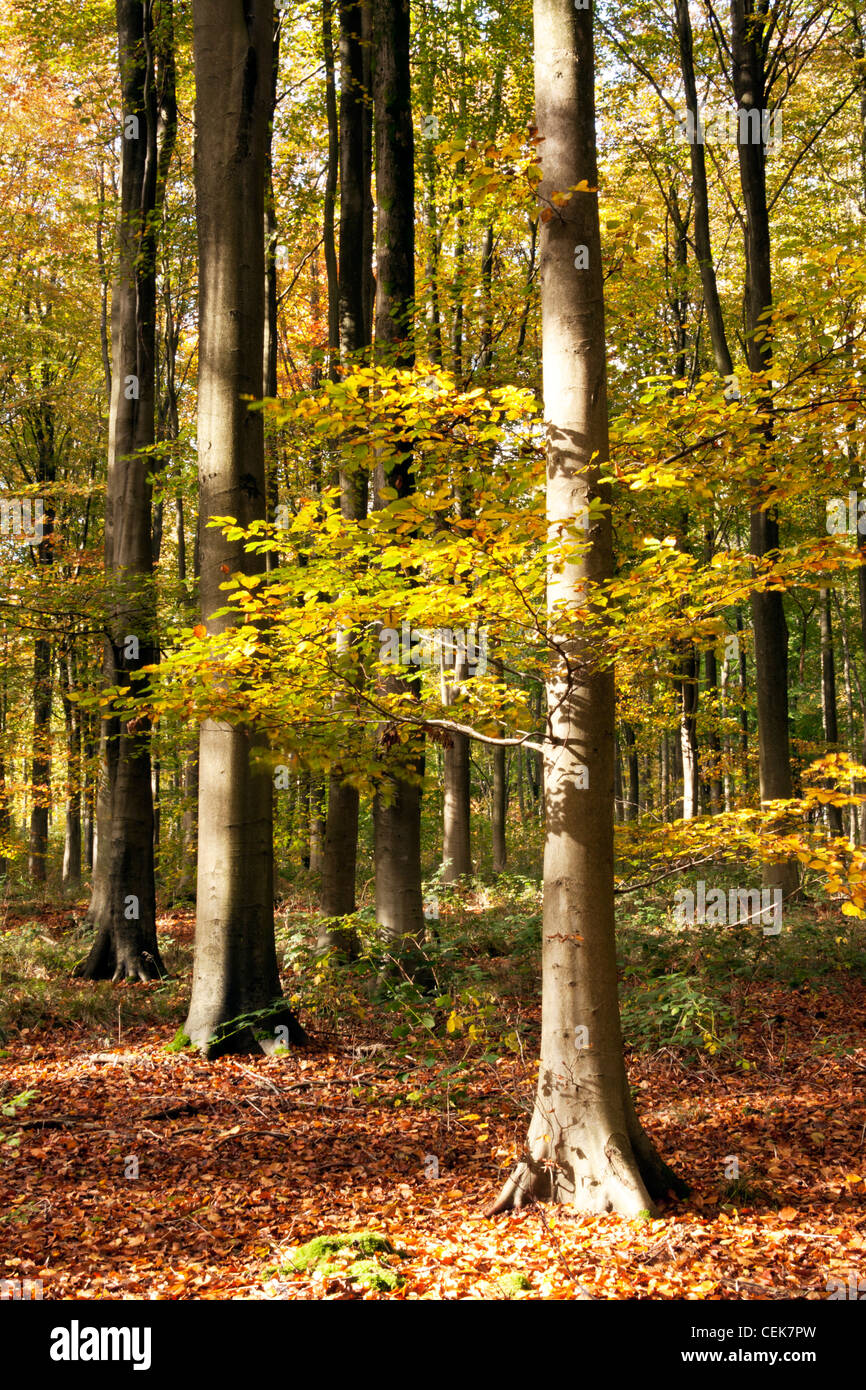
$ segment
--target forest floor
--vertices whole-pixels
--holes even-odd
[[[40,1279],[45,1299],[467,1299],[755,1299],[844,1297],[852,1278],[866,1291],[866,989],[862,927],[826,906],[804,908],[779,949],[753,940],[753,949],[668,928],[652,905],[630,920],[621,947],[629,1068],[644,1124],[671,1165],[692,1185],[689,1198],[668,1203],[661,1219],[627,1220],[538,1206],[490,1220],[482,1215],[521,1147],[528,1121],[538,1035],[537,914],[477,897],[444,914],[436,967],[441,995],[425,999],[404,983],[384,1002],[365,995],[362,969],[312,965],[309,912],[297,902],[280,919],[286,990],[301,1008],[312,1044],[282,1056],[227,1058],[209,1064],[185,1048],[166,1050],[184,1015],[192,948],[192,915],[174,912],[159,922],[172,979],[160,985],[90,985],[67,978],[85,939],[70,910],[8,906],[0,937],[0,1279]],[[355,1248],[309,1264],[292,1252],[315,1237],[364,1231],[385,1237],[390,1246],[357,1266]]]

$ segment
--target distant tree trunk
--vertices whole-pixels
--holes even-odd
[[[721,377],[730,377],[734,371],[727,340],[712,252],[704,144],[697,138],[700,118],[694,69],[692,31],[688,0],[675,0],[675,20],[687,109],[692,117],[694,138],[690,143],[691,179],[694,214],[695,249],[702,286],[704,305],[716,369]]]
[[[325,834],[325,791],[323,781],[320,774],[311,774],[309,788],[309,868],[311,872],[319,874],[322,868],[323,852],[323,845]]]
[[[772,336],[766,332],[766,314],[772,309],[771,250],[766,180],[766,155],[763,126],[758,139],[752,139],[752,113],[761,121],[765,105],[765,45],[768,11],[754,8],[753,0],[731,0],[731,52],[733,89],[739,113],[750,113],[738,135],[739,166],[745,207],[746,259],[745,311],[747,359],[751,372],[769,374],[772,368]],[[793,797],[788,717],[788,632],[781,591],[753,592],[751,598],[752,621],[755,637],[755,679],[758,719],[760,794],[762,802]],[[779,530],[776,508],[755,505],[750,520],[750,548],[755,557],[764,558],[778,552]],[[764,883],[789,897],[797,891],[799,878],[796,860],[764,864]],[[761,402],[762,423],[755,428],[765,435],[768,448],[772,437],[772,402],[767,398]]]
[[[85,715],[85,725],[84,758],[85,762],[84,781],[84,863],[87,871],[92,873],[94,866],[94,844],[96,820],[96,776],[95,772],[98,746],[98,731],[95,718],[91,715]]]
[[[497,875],[504,872],[507,866],[507,836],[506,832],[508,796],[506,750],[505,746],[493,747],[493,773],[491,825],[492,833],[492,861],[493,873]],[[523,802],[522,771],[519,767],[519,799]],[[521,821],[524,814],[521,810]]]
[[[59,653],[58,664],[59,681],[65,721],[67,770],[66,779],[65,830],[62,884],[64,891],[79,892],[81,885],[81,713],[79,705],[69,697],[76,690],[75,665],[72,651],[66,650]]]
[[[449,736],[450,742],[444,749],[443,796],[444,803],[443,826],[443,882],[451,883],[462,877],[470,877],[473,870],[471,854],[471,818],[470,809],[471,787],[470,742],[467,735],[453,731]],[[459,685],[467,678],[468,670],[465,664],[459,666],[456,656],[452,682],[443,672],[443,703],[450,704]]]
[[[743,638],[743,618],[739,607],[736,611],[737,651],[739,682],[740,749],[742,764],[743,791],[747,790],[748,782],[749,729],[748,716],[748,678],[746,654]]]
[[[44,885],[46,881],[50,800],[51,750],[51,715],[53,684],[52,677],[52,653],[50,640],[39,637],[34,641],[33,676],[33,718],[31,780],[32,793],[28,866],[29,875],[34,884]]]
[[[176,132],[173,14],[171,1],[116,0],[122,94],[121,197],[116,280],[112,297],[112,342],[113,358],[105,532],[105,566],[112,593],[104,660],[105,682],[138,696],[146,693],[146,682],[139,672],[157,660],[156,615],[152,585],[153,549],[151,506],[156,397],[156,256],[159,218]],[[154,865],[154,821],[150,720],[141,714],[129,722],[115,715],[104,721],[101,738],[102,761],[97,856],[89,915],[96,928],[96,939],[79,973],[88,979],[155,979],[165,974],[157,943]]]
[[[662,803],[662,820],[670,820],[670,746],[665,729],[659,742],[660,763],[659,778],[659,798]]]
[[[414,259],[414,160],[410,68],[410,17],[408,0],[373,0],[373,82],[376,138],[377,286],[375,313],[376,350],[379,360],[408,368],[414,361],[411,318],[415,292]],[[423,737],[414,734],[399,759],[394,749],[387,753],[386,787],[374,796],[375,884],[377,919],[388,941],[411,958],[425,937],[421,880],[421,786],[424,764]],[[414,491],[413,459],[409,449],[388,467],[385,480],[402,498]]]
[[[490,1210],[496,1212],[537,1199],[561,1202],[589,1212],[613,1211],[630,1216],[655,1209],[653,1200],[678,1184],[636,1119],[626,1074],[617,995],[613,855],[614,673],[592,650],[591,639],[571,626],[562,633],[562,616],[587,599],[587,585],[613,576],[612,529],[608,509],[590,526],[588,554],[548,566],[548,613],[568,660],[551,673],[548,694],[549,721],[545,757],[546,832],[544,870],[542,1042],[536,1102],[524,1156]],[[586,192],[570,199],[543,225],[541,247],[544,405],[548,431],[547,512],[551,535],[575,534],[577,517],[595,496],[607,500],[608,488],[598,474],[608,455],[604,304],[597,193]],[[545,208],[552,205],[553,194],[582,184],[597,189],[592,11],[575,9],[573,0],[535,0],[535,93],[543,177],[539,192]],[[575,270],[575,246],[587,248],[588,268]]]
[[[694,646],[690,644],[681,662],[680,697],[680,740],[683,770],[683,818],[687,820],[695,817],[698,813],[698,776],[699,772],[697,734],[697,718],[698,696],[697,665]]]
[[[333,40],[333,17],[336,0],[322,0],[322,41],[326,82],[325,102],[328,134],[328,152],[323,207],[323,246],[326,270],[328,301],[328,373],[331,380],[337,380],[339,361],[339,298],[338,265],[335,231],[335,209],[339,171],[339,127],[335,83],[335,58]],[[275,52],[275,70],[278,64]]]
[[[262,413],[249,410],[244,397],[261,398],[263,383],[264,313],[264,188],[274,31],[273,3],[226,7],[222,0],[196,0],[194,11],[197,153],[195,174],[199,262],[200,320],[198,421],[201,605],[209,635],[222,634],[231,624],[231,616],[213,617],[225,602],[220,587],[226,572],[263,573],[263,557],[250,555],[240,542],[205,524],[212,515],[233,515],[242,528],[265,517],[266,497]],[[263,741],[253,727],[208,719],[200,730],[197,921],[192,993],[184,1032],[209,1058],[228,1052],[271,1051],[279,1041],[305,1042],[305,1034],[282,998],[274,939],[273,792]]]
[[[718,690],[718,664],[715,649],[707,648],[704,655],[704,669],[707,692],[707,706],[709,722],[706,739],[710,763],[708,780],[709,792],[709,809],[713,814],[717,814],[722,810],[723,794],[723,786],[721,774],[722,758],[721,743],[718,730],[718,707],[716,702]]]
[[[187,749],[183,755],[183,806],[180,829],[181,849],[181,870],[175,893],[176,901],[195,901],[197,866],[197,818],[199,753],[197,740],[195,746]],[[178,576],[183,596],[183,604],[192,622],[195,609],[194,587],[187,582],[186,542],[183,499],[182,493],[178,493],[175,502],[176,541],[178,560]],[[198,578],[199,550],[195,546],[193,559],[196,582]]]
[[[626,747],[626,756],[628,771],[628,792],[625,807],[625,821],[632,821],[638,819],[640,808],[640,785],[639,766],[636,747],[636,740],[634,727],[628,721],[623,721],[623,731]]]
[[[339,7],[341,80],[338,130],[339,138],[340,210],[337,321],[341,370],[347,373],[357,366],[370,344],[371,321],[369,305],[371,243],[366,229],[371,205],[370,168],[370,68],[369,45],[364,42],[370,23],[364,19],[367,5],[356,0],[342,0]],[[359,814],[359,789],[346,781],[348,769],[336,767],[329,773],[326,821],[321,870],[320,905],[324,919],[334,919],[354,914],[356,906],[355,887]],[[341,513],[348,520],[360,520],[368,516],[368,472],[347,454],[340,469]],[[319,951],[333,949],[352,957],[358,954],[357,934],[336,924],[321,926],[318,944]],[[353,640],[348,632],[340,637],[344,647]]]
[[[422,101],[424,113],[422,119],[423,155],[420,164],[424,189],[424,213],[427,239],[425,265],[425,276],[428,292],[426,311],[427,335],[427,352],[434,366],[442,366],[442,332],[439,281],[439,262],[442,246],[437,199],[437,167],[435,147],[438,138],[437,121],[434,112],[434,95],[436,87],[436,75],[433,55],[424,51],[421,65]],[[426,16],[428,24],[433,31],[432,38],[435,47],[436,22],[438,17],[435,7],[431,5]]]
[[[34,643],[32,697],[33,701],[33,724],[31,774],[32,790],[28,868],[31,879],[40,886],[46,883],[49,823],[51,802],[51,719],[53,688],[53,662],[51,638],[47,632],[37,632]],[[50,568],[54,561],[54,531],[55,509],[53,486],[56,476],[55,426],[53,401],[48,393],[50,378],[47,363],[43,363],[35,378],[45,389],[45,394],[37,398],[33,416],[33,432],[37,451],[36,478],[46,490],[41,536],[31,551],[39,568]]]
[[[8,642],[4,634],[3,653],[3,664],[0,673],[0,882],[5,882],[8,872],[7,845],[11,830],[11,819],[7,783],[6,743],[7,727],[7,699]]]
[[[819,599],[819,616],[821,643],[821,686],[823,729],[825,741],[828,745],[828,752],[838,752],[838,727],[836,682],[831,603],[831,593],[829,589],[821,589]],[[839,806],[827,804],[826,810],[828,828],[833,836],[843,835],[842,811]],[[835,784],[831,778],[827,784],[830,788]]]
[[[850,754],[854,747],[854,705],[850,643],[847,615],[844,604],[844,596],[836,592],[834,596],[840,619],[840,630],[843,658],[843,678],[845,694],[846,722],[846,733],[845,748]],[[857,807],[851,804],[847,811],[849,843],[853,849],[858,843],[858,826]],[[852,777],[849,789],[852,794],[863,795],[863,788]]]

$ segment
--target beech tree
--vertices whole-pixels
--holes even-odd
[[[372,209],[371,176],[371,61],[369,4],[356,0],[339,5],[340,97],[338,116],[340,192],[338,287],[338,328],[340,368],[345,373],[360,363],[371,342],[372,314],[370,294],[372,288],[371,245],[367,229]],[[358,835],[359,789],[347,781],[344,769],[338,766],[330,771],[321,881],[321,905],[324,916],[336,918],[355,911],[355,883]],[[346,459],[340,469],[341,515],[356,520],[366,517],[369,503],[369,478],[364,466]],[[334,930],[321,934],[321,947],[346,947],[346,934]]]
[[[200,608],[209,634],[217,637],[231,625],[230,618],[213,616],[226,602],[221,587],[228,573],[262,574],[265,562],[207,522],[213,517],[234,517],[242,527],[267,515],[262,413],[249,410],[249,400],[263,397],[265,263],[264,194],[274,35],[274,0],[226,6],[219,0],[196,0],[194,7],[197,154],[196,171],[200,313],[198,428],[200,519]],[[274,936],[273,790],[264,741],[252,727],[210,719],[201,726],[199,752],[199,835],[195,956],[191,999],[184,1033],[211,1058],[226,1052],[270,1050],[280,1042],[302,1043],[306,1036],[281,995]]]
[[[155,401],[156,254],[159,217],[176,134],[176,108],[171,0],[116,0],[122,93],[121,200],[118,240],[118,267],[111,308],[112,361],[105,533],[105,569],[111,591],[104,659],[105,683],[140,697],[146,692],[140,670],[154,663],[157,653],[151,515]],[[154,819],[149,718],[143,712],[133,718],[112,712],[103,722],[101,741],[101,780],[98,805],[97,854],[89,915],[98,933],[80,973],[87,978],[154,979],[165,973],[157,945],[154,870]]]
[[[412,330],[415,291],[414,158],[410,69],[410,0],[373,0],[373,78],[376,170],[376,261],[375,340],[378,359],[396,366],[410,366],[414,361]],[[374,797],[376,919],[397,948],[423,939],[424,925],[421,877],[421,784],[424,766],[423,739],[417,734],[401,749],[393,748],[388,752],[387,788]],[[415,487],[412,451],[407,447],[381,466],[381,480],[400,498],[408,497]]]
[[[640,1126],[627,1083],[617,992],[613,867],[615,694],[613,669],[601,661],[575,614],[592,599],[591,586],[608,580],[613,572],[610,490],[603,473],[608,457],[605,322],[597,186],[592,9],[576,10],[571,0],[534,0],[534,48],[536,118],[542,176],[538,191],[543,221],[540,252],[544,411],[547,433],[547,520],[552,548],[547,587],[550,639],[559,654],[546,690],[548,707],[544,757],[545,841],[543,879],[541,1058],[537,1093],[525,1153],[491,1209],[491,1214],[538,1199],[572,1203],[581,1210],[637,1215],[680,1184]],[[573,552],[583,537],[582,556]]]

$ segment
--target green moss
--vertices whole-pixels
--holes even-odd
[[[182,1028],[179,1028],[171,1042],[166,1045],[165,1050],[168,1052],[179,1052],[192,1046],[191,1039],[185,1033]]]
[[[289,1267],[297,1271],[305,1271],[327,1263],[326,1273],[337,1273],[327,1258],[345,1249],[351,1249],[366,1257],[374,1256],[379,1253],[390,1254],[395,1253],[394,1248],[386,1237],[374,1231],[362,1231],[315,1237],[308,1243],[295,1249],[289,1257]]]
[[[499,1277],[498,1282],[503,1291],[508,1298],[514,1297],[517,1293],[532,1290],[532,1283],[527,1276],[520,1272],[512,1272]]]
[[[396,1271],[383,1266],[373,1260],[360,1260],[353,1263],[346,1272],[347,1276],[360,1285],[373,1291],[385,1292],[396,1290],[403,1282],[402,1276]]]

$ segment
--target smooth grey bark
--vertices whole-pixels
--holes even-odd
[[[751,596],[752,623],[755,636],[755,681],[758,723],[760,794],[762,802],[791,798],[794,792],[790,756],[788,689],[788,630],[781,592],[753,592]],[[759,139],[752,139],[753,123],[750,113],[741,124],[738,137],[738,156],[745,211],[746,286],[745,293],[746,360],[752,373],[770,373],[773,359],[771,335],[766,332],[766,316],[772,308],[771,242],[766,184],[766,151],[763,128]],[[732,84],[739,113],[757,112],[759,123],[767,101],[765,86],[765,45],[769,14],[749,0],[730,0]],[[754,504],[750,519],[750,549],[759,559],[774,555],[780,545],[777,509]],[[798,891],[799,877],[796,860],[764,864],[764,885],[781,889],[786,899]],[[772,402],[765,398],[759,403],[763,422],[757,427],[769,448],[772,438]]]
[[[357,0],[341,0],[339,7],[340,90],[338,145],[340,191],[339,254],[336,312],[341,372],[350,372],[370,346],[371,317],[369,305],[371,244],[366,231],[371,204],[370,151],[370,57],[364,34],[369,31],[368,5]],[[335,766],[329,773],[326,820],[321,863],[320,905],[324,920],[319,933],[318,950],[334,950],[354,958],[359,948],[357,933],[335,920],[355,913],[359,790],[347,781],[349,769]],[[341,514],[348,520],[360,520],[367,516],[369,485],[367,471],[345,456],[340,469]],[[349,645],[353,634],[344,633],[340,640]]]
[[[564,657],[550,674],[544,761],[545,820],[542,1035],[538,1088],[524,1156],[490,1210],[491,1214],[535,1199],[567,1202],[587,1212],[615,1211],[628,1216],[655,1210],[654,1199],[678,1184],[639,1125],[627,1083],[617,993],[614,902],[613,829],[615,703],[613,670],[599,665],[589,640],[570,618],[591,583],[608,581],[614,573],[610,513],[606,509],[588,530],[589,552],[548,566],[549,626]],[[544,408],[548,434],[547,513],[551,537],[585,539],[579,519],[593,497],[610,498],[598,471],[608,456],[604,302],[597,192],[578,193],[542,225],[541,260]],[[553,193],[572,189],[585,179],[590,191],[597,188],[592,11],[575,9],[572,0],[535,0],[535,95],[543,177],[538,193],[543,207],[551,207]],[[588,269],[575,269],[575,246],[588,248]]]
[[[105,682],[134,696],[147,694],[147,682],[139,673],[157,660],[155,600],[152,587],[153,547],[151,504],[156,405],[156,259],[159,219],[176,130],[172,0],[116,0],[123,125],[117,267],[111,310],[112,370],[105,528],[105,570],[111,587],[104,657]],[[85,978],[152,980],[166,974],[157,946],[150,719],[140,714],[133,720],[112,714],[102,722],[97,854],[88,916],[97,930],[90,953],[78,972]]]
[[[220,587],[226,572],[262,573],[264,560],[205,524],[211,515],[234,516],[242,528],[265,516],[266,490],[262,412],[249,410],[245,397],[261,398],[263,381],[264,315],[264,188],[274,33],[273,2],[227,6],[220,0],[194,0],[194,43],[197,144],[195,174],[198,235],[200,318],[198,422],[201,612],[210,636],[227,631],[232,616],[213,617],[226,601]],[[274,936],[273,791],[264,742],[253,727],[208,719],[200,729],[197,914],[192,994],[184,1030],[194,1045],[211,1058],[227,1052],[270,1051],[279,1041],[305,1042],[305,1034],[281,995]]]
[[[415,286],[414,248],[415,210],[414,150],[410,69],[410,13],[408,0],[373,0],[373,86],[376,157],[376,263],[375,342],[378,361],[405,368],[414,364],[413,321]],[[416,733],[400,750],[383,748],[384,781],[373,800],[376,918],[394,954],[414,958],[423,942],[425,929],[421,877],[421,787],[424,771],[424,740]],[[415,486],[412,450],[409,446],[377,471],[401,499],[410,495]],[[404,684],[412,689],[411,677]]]

